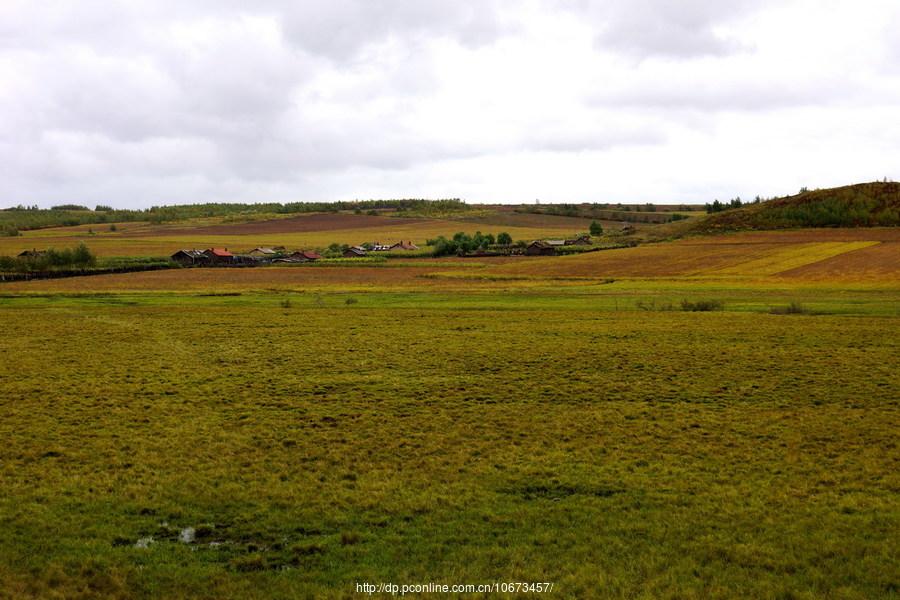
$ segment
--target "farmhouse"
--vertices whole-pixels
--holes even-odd
[[[588,235],[584,235],[571,239],[565,239],[565,245],[591,245],[591,237]]]
[[[235,256],[225,248],[211,248],[204,251],[203,253],[211,264],[230,264],[235,262]]]
[[[39,250],[33,249],[31,250],[25,250],[17,255],[20,258],[37,258],[42,256],[46,254],[46,250]]]
[[[359,246],[354,246],[349,248],[343,252],[343,258],[352,258],[363,257],[367,255],[367,253],[365,249]]]
[[[389,247],[389,250],[417,250],[420,248],[411,241],[404,241],[400,240],[402,241],[396,243]]]
[[[258,247],[248,252],[249,256],[264,258],[269,258],[274,256],[278,254],[278,253],[275,249],[266,247]]]
[[[311,262],[323,258],[318,253],[311,251],[298,251],[289,255],[288,258],[293,260],[295,262]]]
[[[545,241],[537,240],[531,243],[525,250],[525,255],[556,255],[556,247]]]
[[[204,252],[194,249],[186,250],[188,249],[183,249],[177,251],[170,257],[172,261],[177,262],[183,265],[191,265],[200,264],[208,262],[208,259]]]

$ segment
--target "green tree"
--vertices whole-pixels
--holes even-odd
[[[597,221],[595,220],[590,223],[589,231],[592,236],[597,236],[602,235],[603,231],[602,225]]]
[[[497,235],[496,241],[498,245],[511,245],[513,242],[511,235],[507,232],[502,232]]]

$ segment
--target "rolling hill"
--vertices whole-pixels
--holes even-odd
[[[820,227],[863,227],[900,225],[900,182],[873,182],[811,191],[715,213],[691,225],[690,231],[700,233],[737,230],[763,230]]]

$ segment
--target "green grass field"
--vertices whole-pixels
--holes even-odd
[[[2,406],[0,462],[0,596],[49,598],[140,597],[354,597],[358,582],[425,583],[554,582],[554,597],[737,598],[891,598],[900,591],[900,478],[898,376],[900,297],[897,284],[830,286],[682,280],[583,282],[481,281],[473,292],[464,280],[423,278],[416,289],[383,287],[367,291],[334,283],[307,290],[209,292],[16,290],[0,297]],[[722,312],[681,312],[676,303],[709,298],[724,301]],[[775,315],[768,310],[799,300],[818,314]]]
[[[552,597],[569,598],[896,598],[900,593],[900,401],[900,238],[895,227],[736,233],[561,257],[458,258],[350,261],[245,269],[176,269],[0,284],[0,407],[0,598],[358,598],[357,584],[553,582]],[[480,222],[361,219],[359,229],[343,227],[349,216],[239,224],[195,222],[191,227],[132,223],[90,239],[102,257],[165,254],[173,244],[195,247],[214,242],[245,248],[281,240],[308,246],[334,239],[412,239],[488,225],[535,237],[581,226],[561,217],[491,213]],[[87,234],[84,226],[28,232],[1,247],[72,245]]]

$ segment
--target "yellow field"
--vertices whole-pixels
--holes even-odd
[[[762,257],[745,261],[723,268],[705,271],[709,274],[720,275],[741,275],[754,276],[778,274],[793,269],[827,260],[845,253],[881,244],[877,241],[860,241],[858,242],[827,242],[792,245],[786,249],[772,251]]]

